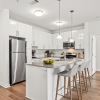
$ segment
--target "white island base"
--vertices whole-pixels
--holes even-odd
[[[27,97],[32,100],[55,100],[56,89],[57,77],[57,73],[60,72],[64,71],[67,67],[65,66],[73,63],[72,61],[70,62],[65,63],[64,61],[58,61],[60,62],[55,62],[53,66],[50,68],[49,69],[46,65],[45,67],[43,66],[41,67],[37,65],[31,64],[33,65],[26,65],[26,97]],[[65,78],[61,77],[59,85],[59,87],[60,89],[63,85],[64,87],[64,79]],[[59,91],[60,92],[58,93],[63,95],[64,94],[64,90],[63,89]],[[62,97],[58,95],[58,99],[56,100],[60,100]],[[66,84],[67,86],[67,81]]]

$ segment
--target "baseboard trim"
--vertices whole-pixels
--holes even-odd
[[[9,88],[10,86],[10,84],[7,84],[0,82],[0,85],[5,88]]]

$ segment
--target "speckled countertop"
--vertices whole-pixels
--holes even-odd
[[[42,64],[44,63],[40,61],[38,62],[34,62],[31,64],[25,64],[27,65],[40,67],[49,68],[58,68],[64,66],[68,66],[66,65],[72,64],[76,61],[74,60],[69,60],[65,61],[56,61],[52,64],[46,65],[48,64]],[[83,60],[76,60],[81,63]]]

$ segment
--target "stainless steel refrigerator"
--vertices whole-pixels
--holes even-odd
[[[25,40],[17,39],[10,39],[9,42],[9,52],[10,66],[9,65],[10,72],[9,70],[10,74],[10,85],[20,82],[25,80],[25,73],[26,69],[25,65],[26,59],[26,44]]]

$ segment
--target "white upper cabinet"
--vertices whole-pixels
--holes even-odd
[[[16,36],[17,34],[16,35],[17,27],[17,21],[9,20],[9,33],[10,31],[9,35],[12,36]]]
[[[57,39],[57,49],[63,49],[63,37],[61,32],[62,39]],[[57,36],[59,34],[58,32]]]
[[[25,28],[25,24],[24,24],[20,22],[15,21],[10,19],[9,21],[10,25],[9,23],[9,28],[10,32],[9,35],[14,36],[22,37],[25,38],[25,33],[26,29]]]
[[[32,38],[33,46],[37,46],[39,50],[40,49],[52,49],[52,34],[49,33],[43,30],[39,29],[33,28]]]
[[[75,35],[75,49],[84,49],[84,41],[85,43],[84,37],[85,35],[84,30],[78,30],[74,33]]]
[[[32,26],[28,25],[25,25],[25,36],[27,43],[27,48],[32,48]],[[23,34],[23,36],[24,36],[24,35]]]
[[[53,48],[54,49],[58,49],[58,45],[57,36],[59,34],[53,34],[53,46],[52,44]]]
[[[19,32],[18,36],[21,37],[25,37],[25,30],[26,28],[24,23],[22,23],[18,22],[18,27],[17,31]]]
[[[45,49],[45,45],[44,42],[45,42],[44,38],[45,40],[44,35],[45,35],[43,31],[40,30],[39,33],[39,39],[38,43],[39,41],[38,49]]]
[[[52,34],[48,33],[48,37],[49,45],[49,49],[52,49]]]
[[[39,41],[38,41],[39,45],[38,45],[38,49],[49,49],[51,47],[51,45],[49,45],[49,40],[51,41],[51,36],[49,35],[50,33],[39,30]],[[50,36],[50,37],[49,36]],[[50,38],[50,39],[49,39]]]
[[[39,30],[34,28],[32,32],[32,45],[34,46],[38,46],[39,44]]]

